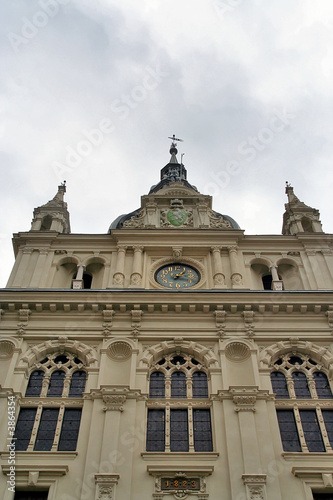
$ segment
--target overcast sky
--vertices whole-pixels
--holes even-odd
[[[174,134],[185,141],[178,146],[188,172],[188,179],[202,193],[214,195],[213,209],[232,216],[247,234],[280,234],[285,201],[285,181],[289,181],[302,201],[320,210],[324,231],[333,234],[332,208],[333,114],[333,0],[105,0],[2,0],[0,5],[1,111],[0,286],[5,286],[14,261],[11,240],[12,233],[29,230],[34,208],[53,198],[61,181],[67,180],[67,199],[73,233],[106,233],[110,224],[118,215],[132,211],[140,206],[140,196],[148,193],[150,186],[158,182],[161,168],[170,160],[168,136]]]

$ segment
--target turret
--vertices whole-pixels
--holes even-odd
[[[32,223],[31,227],[31,231],[54,231],[60,233],[70,233],[70,222],[69,213],[67,209],[67,204],[64,200],[64,195],[66,191],[66,187],[65,182],[58,186],[58,191],[52,200],[34,210]]]
[[[286,181],[286,193],[288,198],[288,202],[285,206],[285,212],[283,216],[283,221],[282,234],[287,235],[293,235],[304,232],[307,233],[314,233],[323,232],[321,223],[319,219],[320,215],[318,210],[311,207],[300,201],[294,193],[293,187]]]

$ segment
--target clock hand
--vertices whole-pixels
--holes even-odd
[[[184,274],[186,270],[185,269],[180,273],[176,274],[174,277],[174,279],[178,278],[178,277],[183,275]]]

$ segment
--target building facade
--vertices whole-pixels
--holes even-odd
[[[107,234],[72,234],[62,184],[53,200],[35,209],[30,231],[14,234],[15,263],[6,288],[0,291],[1,492],[3,500],[145,500],[205,500],[332,500],[333,496],[333,292],[333,235],[323,233],[318,211],[302,203],[288,184],[282,235],[245,235],[233,218],[213,211],[211,197],[201,193],[187,181],[187,170],[177,159],[176,142],[172,142],[170,162],[161,170],[161,180],[142,198],[140,209],[115,219]]]

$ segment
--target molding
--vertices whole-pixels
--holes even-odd
[[[150,461],[154,463],[157,461],[169,461],[173,464],[166,464],[162,466],[148,466],[151,467],[170,467],[167,469],[163,469],[163,471],[174,471],[179,468],[184,469],[188,466],[185,465],[177,465],[177,461],[181,464],[185,462],[195,462],[199,463],[203,461],[216,461],[220,454],[216,452],[152,452],[142,452],[141,455],[142,459],[146,461]],[[189,464],[189,468],[194,471],[201,470],[204,466],[200,465],[194,466]]]

